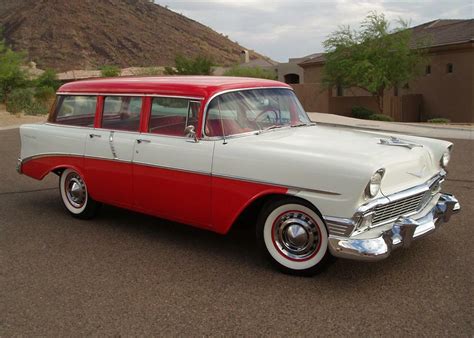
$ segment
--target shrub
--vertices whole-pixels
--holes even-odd
[[[449,119],[445,118],[432,118],[434,119],[430,119],[426,122],[430,123],[447,124],[451,122]]]
[[[140,70],[136,73],[136,75],[141,76],[153,76],[162,75],[163,73],[162,68],[156,67],[147,67]],[[169,68],[168,66],[167,68]]]
[[[48,106],[44,104],[37,101],[32,101],[30,104],[25,107],[24,111],[26,115],[43,115],[47,114],[49,110]]]
[[[35,86],[39,88],[47,87],[52,88],[53,92],[57,90],[60,86],[60,83],[57,78],[57,75],[55,71],[51,69],[48,69],[38,77],[34,82]]]
[[[224,72],[224,76],[231,76],[244,77],[259,78],[275,80],[277,79],[277,77],[275,73],[269,70],[258,67],[242,67],[236,66]]]
[[[102,78],[103,77],[116,77],[120,75],[121,71],[117,66],[109,65],[105,65],[100,68]]]
[[[54,100],[55,96],[55,90],[53,87],[43,86],[45,87],[40,87],[36,88],[34,96],[36,101],[46,106]]]
[[[371,120],[384,121],[393,122],[393,118],[390,117],[390,116],[382,114],[371,114],[368,119]]]
[[[17,114],[25,110],[29,106],[33,103],[34,94],[34,90],[31,88],[18,88],[11,91],[8,97],[6,104],[6,110],[13,114]]]
[[[0,38],[0,96],[1,102],[5,102],[9,100],[9,96],[13,90],[27,86],[28,81],[26,72],[20,67],[24,64],[25,57],[25,53],[18,53],[5,46],[5,42]]]
[[[213,62],[210,58],[199,56],[193,59],[178,55],[175,59],[175,67],[165,67],[165,73],[169,75],[210,75],[212,71]]]
[[[371,116],[376,114],[374,112],[364,107],[358,106],[356,106],[352,108],[352,114],[354,118],[363,119],[370,119]]]

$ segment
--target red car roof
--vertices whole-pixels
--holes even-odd
[[[251,78],[235,77],[201,76],[164,76],[160,77],[127,77],[107,78],[90,80],[78,81],[65,84],[59,88],[58,92],[83,93],[125,93],[174,95],[200,97],[208,97],[216,93],[229,90],[249,88],[274,87],[287,88],[292,88],[288,85],[277,81]]]

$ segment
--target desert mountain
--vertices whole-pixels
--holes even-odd
[[[36,62],[39,68],[53,68],[60,71],[75,69],[93,69],[106,64],[124,67],[138,66],[140,67],[173,65],[175,56],[179,54],[191,57],[199,55],[211,57],[217,65],[230,65],[239,61],[239,54],[243,47],[206,26],[147,0],[0,0],[0,23],[6,43],[17,51],[23,50],[27,53],[29,60]],[[251,51],[250,59],[265,58]]]

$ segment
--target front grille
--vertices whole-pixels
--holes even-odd
[[[431,191],[430,190],[420,193],[395,201],[382,205],[377,206],[374,211],[373,224],[377,224],[397,218],[400,216],[407,215],[415,212],[421,209],[428,201],[431,195]]]

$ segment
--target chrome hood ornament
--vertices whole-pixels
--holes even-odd
[[[391,146],[396,146],[405,147],[411,149],[415,147],[423,147],[423,145],[414,143],[411,143],[400,139],[396,137],[391,137],[388,139],[380,139],[379,144]]]

